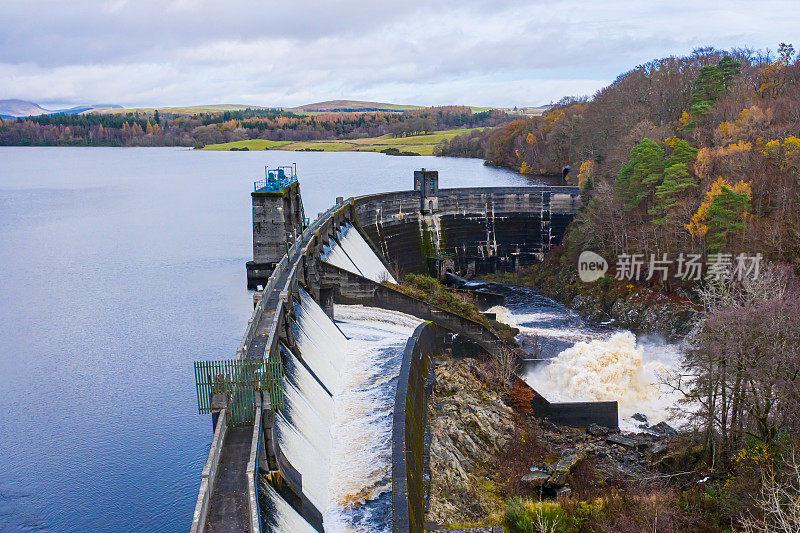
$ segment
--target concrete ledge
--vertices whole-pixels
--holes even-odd
[[[248,498],[248,510],[250,526],[250,533],[260,533],[261,529],[260,524],[260,513],[256,483],[258,474],[258,455],[262,437],[262,403],[260,394],[256,396],[255,414],[249,459],[246,471]]]
[[[201,474],[201,483],[190,531],[193,533],[201,533],[204,531],[212,494],[219,464],[220,455],[222,450],[227,429],[227,413],[225,408],[220,413],[211,446],[206,463]]]
[[[424,495],[423,476],[424,434],[427,423],[427,395],[425,385],[428,373],[430,355],[442,352],[447,344],[448,331],[440,326],[431,322],[425,322],[417,327],[405,346],[396,392],[393,420],[392,445],[392,511],[393,533],[424,533]]]
[[[334,288],[334,298],[337,303],[362,305],[403,312],[424,320],[429,320],[438,324],[459,335],[463,335],[476,344],[485,352],[492,353],[503,341],[482,324],[460,316],[412,297],[388,286],[381,284],[320,260],[321,284]]]

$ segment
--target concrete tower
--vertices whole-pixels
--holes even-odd
[[[247,282],[249,290],[265,284],[277,264],[302,233],[305,223],[303,206],[295,167],[284,166],[273,169],[265,169],[265,179],[254,182],[254,192],[251,193],[253,218],[253,261],[247,262]]]

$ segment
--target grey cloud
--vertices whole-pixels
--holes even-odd
[[[222,102],[268,105],[291,105],[329,98],[365,98],[427,104],[458,102],[479,105],[539,104],[567,95],[591,93],[621,72],[652,58],[688,52],[697,45],[738,46],[772,46],[795,37],[800,18],[787,0],[762,2],[754,13],[751,3],[729,0],[722,10],[714,0],[700,1],[675,9],[676,3],[618,1],[589,3],[573,0],[550,2],[451,0],[433,3],[420,0],[386,3],[362,0],[274,2],[179,0],[175,1],[121,0],[64,3],[14,0],[0,5],[0,98],[18,97],[35,100],[82,103],[107,100],[125,105],[183,105]]]

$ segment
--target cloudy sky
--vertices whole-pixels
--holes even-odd
[[[658,1],[496,0],[489,2],[458,0],[380,2],[376,0],[249,2],[237,0],[77,0],[68,1],[0,0],[0,98],[22,98],[47,106],[110,103],[132,106],[155,106],[236,103],[272,106],[289,106],[330,99],[357,99],[426,105],[463,104],[486,106],[540,105],[567,95],[591,94],[623,72],[648,60],[673,54],[686,54],[698,46],[774,48],[783,41],[800,45],[800,11],[796,0]]]

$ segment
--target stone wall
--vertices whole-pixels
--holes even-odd
[[[393,423],[392,498],[393,531],[399,533],[422,533],[424,529],[425,514],[424,507],[423,462],[425,441],[424,437],[427,417],[427,397],[425,383],[427,378],[430,356],[444,351],[448,332],[443,328],[430,322],[419,325],[405,347],[396,393]]]
[[[419,192],[409,191],[363,196],[353,200],[357,220],[369,238],[399,273],[438,273],[450,269],[466,275],[512,269],[537,261],[549,247],[560,243],[567,226],[580,205],[579,190],[574,187],[501,187],[489,188],[442,189],[438,191],[438,208],[432,211],[421,212]]]

